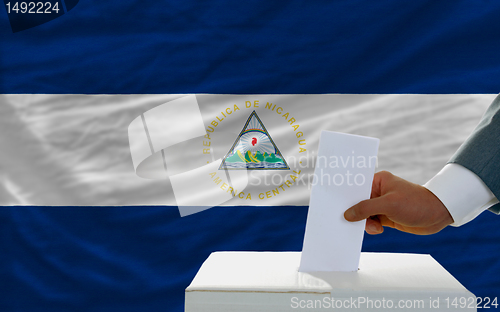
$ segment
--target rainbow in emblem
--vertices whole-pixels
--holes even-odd
[[[278,170],[289,169],[289,167],[258,116],[254,110],[247,120],[242,130],[231,148],[225,157],[219,169],[274,169]]]

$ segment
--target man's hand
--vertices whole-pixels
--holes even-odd
[[[344,214],[346,221],[359,221],[367,218],[366,227],[366,232],[370,234],[379,234],[383,232],[383,226],[391,227],[405,232],[422,235],[433,234],[441,230],[448,225],[454,222],[447,209],[435,195],[424,187],[407,181],[392,174],[386,171],[382,171],[375,174],[372,187],[371,199],[362,201],[347,210]]]

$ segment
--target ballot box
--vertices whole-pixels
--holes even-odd
[[[407,311],[476,311],[475,304],[476,298],[434,259],[430,255],[420,254],[386,253],[361,253],[359,269],[353,272],[299,272],[301,252],[214,252],[205,261],[189,286],[185,289],[185,312],[270,312],[293,311],[388,311],[392,310]]]

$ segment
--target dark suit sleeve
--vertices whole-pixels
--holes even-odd
[[[461,146],[449,161],[449,163],[455,163],[461,165],[475,173],[488,187],[497,198],[500,199],[500,95],[495,98],[478,125],[469,137]],[[500,204],[496,204],[488,210],[500,214]]]

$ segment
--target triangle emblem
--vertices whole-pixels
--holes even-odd
[[[220,165],[219,170],[289,170],[290,168],[262,122],[254,110],[248,118],[243,128],[232,146]]]

